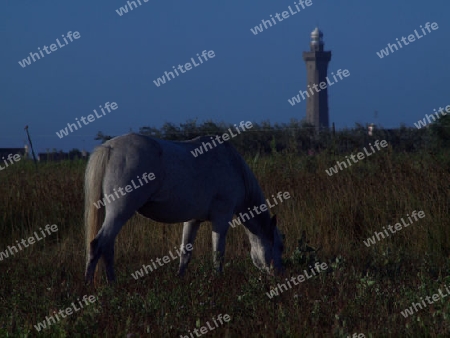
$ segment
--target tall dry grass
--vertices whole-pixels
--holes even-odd
[[[185,334],[220,313],[227,313],[233,318],[227,325],[208,333],[212,336],[337,336],[359,332],[372,336],[421,335],[437,336],[450,334],[448,319],[450,303],[445,299],[405,319],[399,313],[421,297],[430,296],[446,283],[450,286],[449,261],[449,178],[450,158],[447,154],[397,154],[385,149],[330,177],[324,172],[338,160],[345,160],[326,153],[307,157],[289,153],[275,153],[271,156],[246,158],[267,197],[280,191],[288,191],[292,197],[270,210],[278,215],[279,228],[285,235],[287,276],[296,276],[308,267],[296,247],[304,230],[311,246],[323,248],[317,253],[317,260],[331,266],[327,272],[270,300],[265,294],[271,287],[285,280],[260,275],[249,259],[249,243],[242,228],[232,228],[228,231],[225,274],[219,278],[213,274],[211,259],[211,225],[206,223],[201,227],[196,242],[193,260],[184,279],[174,278],[178,263],[173,262],[136,281],[130,275],[157,257],[161,257],[180,244],[182,226],[159,224],[139,216],[133,217],[119,234],[116,246],[116,271],[119,281],[113,289],[104,284],[96,289],[83,286],[84,261],[83,232],[83,188],[84,162],[71,162],[40,164],[37,172],[31,163],[21,161],[0,174],[0,252],[48,224],[57,224],[60,231],[0,262],[0,300],[5,306],[0,309],[0,334],[38,334],[33,326],[55,311],[66,307],[79,296],[92,293],[99,297],[99,301],[79,314],[73,315],[47,330],[46,334],[63,335],[77,333],[113,336],[130,334],[164,336]],[[424,210],[426,217],[368,248],[362,242],[389,224],[393,225],[414,210]]]

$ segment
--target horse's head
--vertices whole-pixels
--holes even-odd
[[[257,239],[254,240],[251,247],[251,257],[255,266],[259,269],[271,273],[272,271],[271,264],[277,273],[282,272],[282,255],[284,248],[283,241],[276,225],[277,221],[276,216],[271,217],[273,218],[267,220],[271,223],[261,228],[261,232]]]

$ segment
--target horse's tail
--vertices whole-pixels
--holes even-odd
[[[110,151],[110,147],[104,146],[100,146],[90,155],[85,174],[85,213],[84,218],[85,222],[85,238],[86,260],[86,264],[89,264],[90,252],[90,243],[95,237],[101,227],[105,217],[105,209],[104,202],[101,198],[104,173],[109,160]]]

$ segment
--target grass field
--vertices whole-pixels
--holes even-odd
[[[285,238],[286,277],[272,277],[258,273],[249,256],[249,243],[242,228],[229,228],[224,274],[218,277],[212,270],[211,225],[207,223],[201,227],[196,241],[193,259],[184,278],[175,277],[179,261],[172,261],[136,281],[131,274],[154,259],[168,255],[181,241],[182,224],[164,225],[136,216],[123,228],[116,243],[116,262],[117,284],[111,287],[103,280],[100,286],[84,286],[83,178],[85,162],[68,162],[40,164],[37,171],[32,163],[21,161],[0,172],[0,252],[49,224],[58,225],[58,231],[0,262],[0,337],[29,336],[181,337],[243,337],[345,337],[363,333],[365,337],[450,337],[450,297],[439,299],[405,318],[401,312],[426,298],[450,288],[450,192],[450,154],[397,154],[387,148],[332,176],[326,175],[325,170],[344,158],[323,154],[307,157],[288,153],[247,159],[266,196],[287,191],[292,197],[270,210],[277,214],[279,227]],[[312,262],[326,263],[329,268],[270,299],[266,293],[288,278],[302,274]],[[368,247],[362,242],[415,211],[424,211],[424,218]],[[85,295],[97,297],[95,302],[39,332],[34,326],[60,310],[70,307]],[[321,250],[305,252],[305,243],[298,245],[304,230],[310,246]],[[213,324],[220,314],[229,314],[230,320],[217,326]],[[202,334],[200,330],[208,321],[214,329]]]

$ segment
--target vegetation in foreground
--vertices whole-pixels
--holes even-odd
[[[449,152],[408,154],[396,153],[389,147],[329,177],[324,170],[345,159],[340,155],[333,156],[324,152],[312,157],[286,152],[247,159],[267,196],[286,190],[292,197],[270,210],[278,215],[279,228],[285,235],[286,277],[272,277],[260,274],[250,261],[248,240],[242,228],[230,228],[228,233],[225,272],[219,277],[212,272],[210,223],[201,227],[195,244],[194,257],[184,278],[175,278],[178,262],[173,261],[137,280],[130,275],[153,259],[164,256],[180,244],[182,224],[164,225],[136,216],[121,230],[116,246],[116,269],[118,281],[112,288],[104,282],[96,288],[84,286],[83,178],[85,161],[40,164],[37,171],[32,163],[22,161],[2,172],[0,178],[0,252],[48,224],[57,224],[59,231],[0,262],[0,336],[147,336],[187,336],[221,314],[231,316],[231,321],[205,333],[211,337],[345,337],[361,332],[367,337],[442,337],[450,335],[450,298],[444,298],[406,318],[400,312],[450,284],[449,169]],[[314,261],[327,263],[330,269],[270,299],[266,293],[289,277],[301,275]],[[99,300],[39,333],[33,326],[84,296],[95,295]],[[423,210],[427,217],[369,247],[362,242],[413,211]],[[304,230],[309,243],[298,244]],[[309,251],[311,247],[321,247],[320,251]]]

